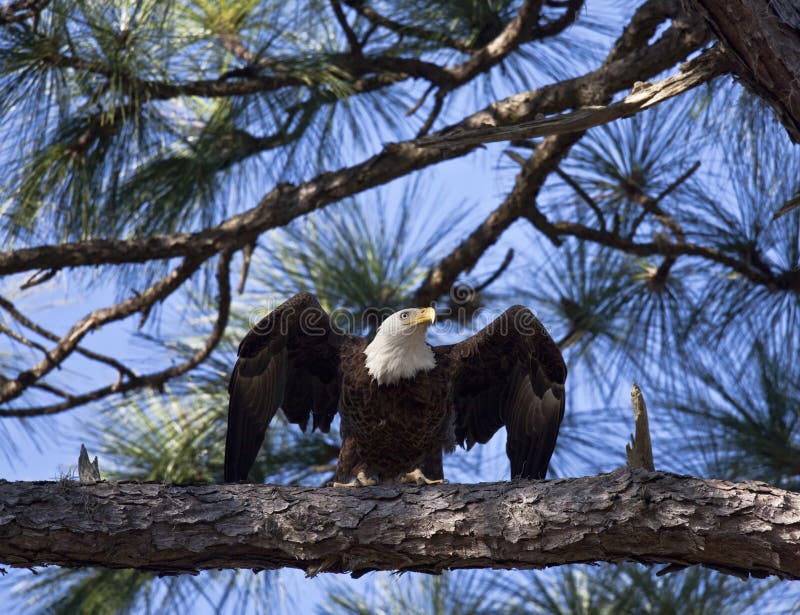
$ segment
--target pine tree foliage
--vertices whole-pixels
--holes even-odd
[[[10,462],[20,433],[39,443],[60,439],[43,426],[50,415],[87,405],[92,416],[80,429],[98,450],[108,477],[138,481],[215,482],[221,480],[228,375],[239,339],[270,307],[302,289],[314,292],[353,332],[370,334],[369,310],[392,310],[421,298],[468,313],[469,323],[439,334],[443,340],[468,334],[481,319],[515,301],[533,306],[566,353],[572,396],[553,465],[555,476],[608,470],[619,464],[630,418],[623,391],[635,378],[649,395],[657,468],[736,479],[758,479],[796,490],[800,447],[800,373],[800,209],[790,206],[800,193],[800,156],[763,102],[724,75],[645,111],[574,134],[431,152],[413,141],[419,135],[443,136],[477,124],[500,127],[579,109],[607,105],[640,82],[674,74],[684,59],[706,53],[713,40],[700,23],[667,2],[458,0],[444,2],[155,0],[23,1],[4,4],[0,13],[0,233],[3,237],[0,338],[0,451]],[[694,569],[657,577],[652,570],[626,564],[527,573],[471,572],[329,581],[323,612],[711,613],[786,608],[798,604],[796,593],[771,583],[743,584],[717,573]],[[45,612],[183,612],[197,604],[216,612],[265,612],[279,607],[280,583],[304,584],[282,573],[229,572],[162,579],[140,571],[50,570],[23,580],[16,572],[3,581],[29,609]],[[257,460],[251,479],[319,485],[330,478],[338,451],[338,434],[301,434],[276,423]],[[65,332],[81,324],[37,317],[36,302],[48,302],[53,276],[79,297],[113,286],[117,297],[94,299],[91,330],[121,325],[116,334],[135,339],[148,359],[129,367],[128,357],[81,337],[70,347]],[[447,475],[473,482],[504,462],[498,439],[481,454],[452,457]],[[462,178],[422,168],[459,157],[491,187],[478,203],[459,187]],[[150,357],[187,369],[162,378]],[[78,375],[93,370],[105,378],[86,389]],[[166,289],[157,285],[172,270],[178,282]]]

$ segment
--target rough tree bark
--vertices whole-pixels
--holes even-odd
[[[772,106],[794,142],[800,143],[800,8],[791,0],[691,0],[690,5],[705,18],[717,37],[724,45],[734,65],[735,70],[747,86]]]
[[[0,564],[25,567],[41,565],[129,567],[168,573],[192,573],[202,569],[295,567],[313,574],[321,571],[363,573],[373,570],[413,570],[431,572],[452,568],[538,568],[569,563],[630,560],[650,564],[665,563],[670,570],[695,563],[738,575],[800,577],[800,495],[756,482],[737,483],[621,468],[605,475],[548,481],[429,486],[384,486],[358,489],[291,487],[267,485],[218,485],[184,486],[126,483],[80,484],[63,482],[0,482]]]

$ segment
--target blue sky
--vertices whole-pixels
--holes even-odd
[[[436,186],[430,193],[420,193],[420,214],[435,223],[438,217],[429,213],[443,211],[458,219],[457,231],[450,236],[451,243],[460,240],[499,204],[512,184],[515,168],[502,154],[504,144],[494,144],[467,157],[443,163],[423,172],[425,187]],[[3,427],[17,447],[12,460],[0,456],[0,476],[8,480],[51,480],[74,471],[81,442],[86,442],[91,455],[97,450],[85,433],[97,414],[97,407],[88,407],[51,417],[31,419],[27,424],[5,420]],[[0,281],[0,291],[40,323],[57,333],[64,333],[76,320],[94,308],[114,304],[121,287],[115,281],[98,276],[89,284],[74,277],[72,272],[63,272],[46,285],[25,293],[17,290],[26,277],[13,276]],[[609,471],[623,462],[625,437],[633,422],[628,403],[631,382],[638,379],[647,397],[647,382],[640,373],[625,374],[608,397],[599,395],[588,370],[573,371],[568,381],[568,402],[565,428],[568,432],[571,413],[587,412],[596,414],[594,438],[614,444],[615,455],[601,455],[602,468]],[[536,275],[535,266],[546,253],[539,238],[526,222],[519,222],[504,234],[500,242],[481,259],[474,276],[481,280],[498,265],[508,248],[513,246],[518,254],[500,288]],[[140,371],[154,369],[153,348],[134,341],[136,318],[90,334],[85,341],[86,348],[124,358]],[[279,595],[285,596],[280,608],[287,612],[305,611],[322,600],[324,587],[331,579],[324,575],[309,581],[298,571],[281,571]],[[507,479],[508,463],[504,453],[504,433],[500,433],[484,448],[480,473],[463,479],[486,481]],[[105,384],[114,377],[114,372],[78,358],[57,376],[82,389]],[[448,108],[448,116],[452,121],[483,106],[487,99],[471,90],[458,94]],[[585,465],[570,459],[562,448],[557,448],[553,466],[569,476],[587,472]],[[180,324],[180,299],[173,297],[161,323],[161,331],[167,338]],[[244,192],[233,212],[251,207],[272,185],[255,182]],[[397,206],[404,193],[405,180],[398,180],[381,189],[389,208]],[[351,143],[342,144],[346,160],[359,161],[382,145],[374,140],[364,150]],[[584,10],[590,17],[607,18],[606,3],[593,2]],[[498,71],[492,81],[501,96],[518,91],[504,82]],[[371,586],[376,574],[357,580],[343,580],[349,586],[365,589]],[[658,438],[659,408],[651,404],[651,424]],[[466,453],[458,452],[447,473],[452,476]],[[563,69],[577,75],[585,68],[578,64]],[[11,578],[18,580],[31,575],[26,571],[14,571]],[[530,75],[533,84],[551,80],[542,75]],[[670,470],[668,460],[656,458],[657,467]],[[9,348],[5,339],[0,339],[0,352]],[[388,575],[389,583],[404,582]],[[596,36],[599,45],[608,39]],[[297,603],[289,596],[302,596]],[[239,275],[235,266],[231,277]],[[372,215],[383,215],[376,208]],[[178,338],[186,331],[175,331]],[[467,460],[479,453],[471,452]],[[529,307],[538,310],[533,301]]]

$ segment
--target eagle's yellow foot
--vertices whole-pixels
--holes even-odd
[[[413,483],[418,485],[429,484],[441,484],[445,482],[443,479],[432,480],[427,478],[420,469],[416,469],[412,472],[410,472],[400,477],[400,483]]]
[[[333,482],[333,487],[352,487],[373,486],[378,484],[378,481],[374,478],[368,477],[363,471],[359,471],[356,477],[353,481],[347,483]]]

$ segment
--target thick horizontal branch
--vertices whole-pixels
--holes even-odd
[[[23,567],[43,565],[126,567],[170,573],[192,573],[202,569],[235,568],[272,569],[286,567],[300,568],[311,574],[323,571],[363,573],[374,570],[413,570],[431,572],[459,568],[532,569],[571,563],[631,561],[678,566],[701,565],[742,576],[800,578],[800,495],[756,482],[737,483],[622,468],[609,474],[583,478],[470,485],[384,486],[357,489],[235,485],[174,486],[161,484],[107,483],[87,485],[59,482],[0,482],[0,564]]]

